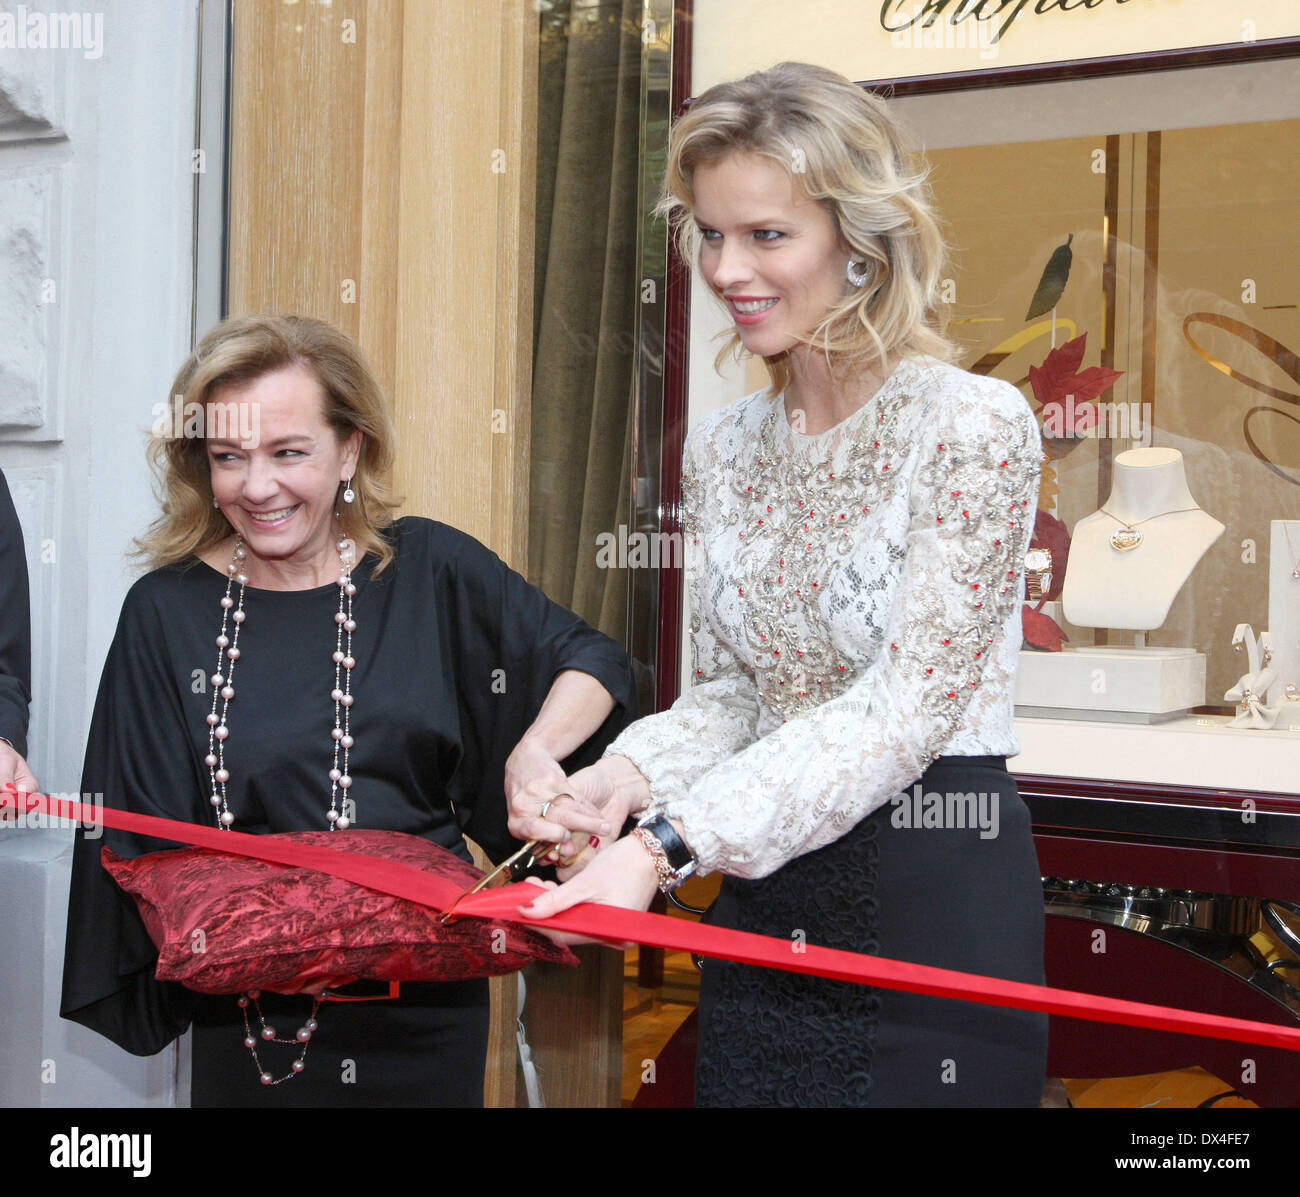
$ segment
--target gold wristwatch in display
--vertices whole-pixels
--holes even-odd
[[[1050,549],[1039,547],[1029,549],[1026,555],[1024,570],[1026,582],[1026,599],[1030,602],[1039,602],[1050,589],[1052,577],[1051,571],[1052,563],[1052,555]]]

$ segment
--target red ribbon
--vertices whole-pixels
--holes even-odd
[[[626,941],[817,976],[942,997],[1300,1051],[1300,1029],[1012,981],[790,941],[611,906],[583,903],[544,921],[547,927],[610,941]],[[36,794],[0,794],[0,811],[39,811],[64,818],[288,865],[313,868],[439,910],[446,910],[460,896],[457,884],[384,859],[132,813]],[[517,908],[537,896],[537,886],[524,882],[476,893],[456,903],[457,914],[530,922]]]

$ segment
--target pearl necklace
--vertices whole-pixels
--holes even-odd
[[[216,812],[218,829],[228,830],[236,819],[226,800],[229,775],[224,759],[224,746],[229,737],[228,716],[230,703],[235,696],[234,671],[241,654],[237,640],[246,617],[245,602],[248,578],[243,566],[248,555],[239,536],[227,571],[228,581],[221,603],[223,621],[216,642],[218,649],[217,671],[211,677],[213,692],[212,708],[206,719],[209,730],[209,750],[204,759],[210,774],[210,803]],[[336,543],[341,569],[338,580],[340,609],[335,613],[336,647],[331,657],[335,666],[335,682],[331,695],[335,705],[332,765],[328,774],[331,784],[331,799],[325,818],[330,830],[345,830],[352,824],[350,791],[349,754],[354,742],[350,732],[351,674],[356,662],[352,654],[352,638],[356,625],[351,604],[357,589],[350,576],[355,559],[355,545],[345,537]],[[277,1085],[304,1071],[308,1045],[318,1026],[317,1015],[328,990],[314,994],[311,1013],[292,1040],[279,1039],[275,1028],[266,1022],[259,1003],[260,991],[252,990],[238,999],[245,1026],[244,1046],[251,1052],[262,1086]],[[278,1079],[264,1068],[257,1054],[258,1038],[250,1027],[248,1011],[250,1002],[258,1015],[261,1041],[294,1045],[300,1049],[288,1073]],[[240,587],[237,600],[231,593],[236,583]]]
[[[221,599],[222,623],[216,642],[218,649],[217,669],[210,679],[213,689],[212,707],[206,718],[209,731],[209,750],[204,759],[210,773],[210,802],[216,814],[218,829],[229,830],[236,818],[229,808],[226,788],[230,776],[224,761],[224,749],[229,736],[228,715],[231,702],[235,696],[234,671],[242,652],[237,641],[246,618],[245,603],[248,578],[244,569],[247,553],[239,536],[228,569],[226,592]],[[356,663],[352,651],[352,638],[356,625],[351,604],[357,590],[350,573],[355,560],[355,545],[345,537],[335,545],[340,558],[339,607],[333,618],[336,625],[336,647],[331,657],[335,666],[335,682],[331,694],[335,707],[334,726],[331,732],[334,754],[328,776],[331,783],[330,805],[325,815],[329,830],[345,830],[352,825],[354,804],[349,795],[353,780],[348,771],[350,750],[355,743],[350,731],[350,712],[354,700],[351,691],[351,675]],[[237,600],[231,593],[236,583],[240,587]]]
[[[259,1003],[260,990],[251,990],[238,998],[238,1005],[243,1015],[245,1032],[244,1045],[250,1052],[258,1070],[260,1083],[266,1086],[279,1084],[304,1071],[308,1045],[319,1024],[316,1017],[322,1002],[327,999],[328,990],[313,994],[313,1004],[309,1017],[297,1031],[293,1040],[279,1038],[275,1027],[266,1022]],[[299,1054],[291,1063],[291,1071],[278,1079],[271,1073],[265,1070],[257,1053],[258,1038],[254,1036],[249,1020],[248,1009],[251,1003],[261,1025],[260,1038],[267,1043],[276,1043],[296,1046],[300,1049]]]

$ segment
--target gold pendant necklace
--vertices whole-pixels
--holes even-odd
[[[1200,510],[1197,506],[1160,513],[1129,524],[1105,509],[1099,510],[1123,526],[1111,533],[1110,540],[1111,547],[1117,552],[1126,553],[1138,548],[1144,540],[1143,533],[1137,530],[1139,525],[1164,516]]]

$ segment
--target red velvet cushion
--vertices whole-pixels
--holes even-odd
[[[160,949],[156,975],[204,993],[229,994],[256,988],[285,993],[311,992],[361,979],[396,981],[448,981],[512,973],[535,959],[576,964],[573,954],[521,925],[469,917],[443,925],[437,911],[313,869],[293,867],[193,847],[124,859],[104,847],[103,864],[119,885],[134,897],[149,934]],[[483,874],[447,850],[417,836],[391,831],[354,829],[342,834],[327,831],[292,833],[275,838],[370,855],[412,866],[468,888]]]

